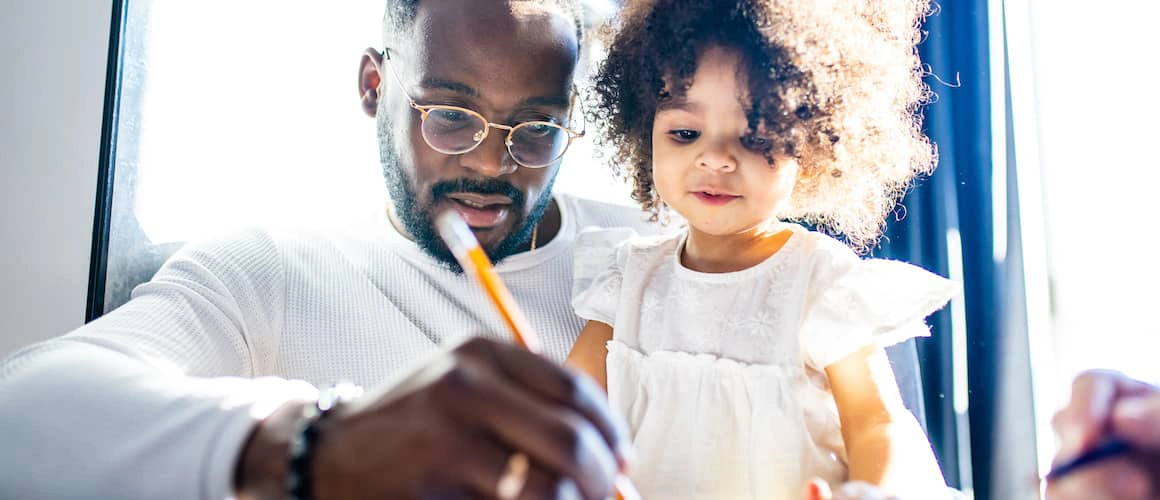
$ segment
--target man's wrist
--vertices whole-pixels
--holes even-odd
[[[287,459],[294,434],[299,428],[304,408],[315,403],[300,400],[284,404],[257,425],[247,440],[235,466],[234,485],[238,499],[284,499],[287,495],[286,486],[289,476],[289,463]]]
[[[354,400],[362,395],[362,388],[348,383],[339,383],[321,391],[318,400],[313,404],[304,406],[291,439],[287,457],[289,465],[287,479],[284,484],[292,500],[312,500],[314,496],[314,459],[323,431],[340,405]]]

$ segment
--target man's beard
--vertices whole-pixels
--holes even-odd
[[[523,192],[502,178],[488,177],[466,177],[438,182],[432,186],[426,203],[421,203],[409,179],[402,173],[400,156],[395,146],[387,110],[380,105],[377,121],[381,163],[389,195],[394,208],[396,219],[422,250],[454,272],[459,274],[463,271],[444,241],[440,238],[434,227],[435,207],[451,193],[464,192],[505,196],[511,199],[512,204],[508,211],[510,217],[515,217],[514,229],[497,243],[483,247],[493,263],[497,263],[509,256],[515,254],[522,245],[528,242],[551,202],[551,192],[555,180],[553,176],[526,217],[524,208],[527,201]]]

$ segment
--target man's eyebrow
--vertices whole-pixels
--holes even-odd
[[[434,77],[426,77],[420,83],[420,87],[430,90],[442,90],[452,92],[473,98],[478,98],[480,94],[474,87],[457,81]],[[534,96],[524,99],[520,104],[521,107],[534,107],[539,106],[566,109],[571,105],[570,99],[568,97],[556,95],[558,96]]]
[[[426,77],[419,83],[422,88],[434,90],[445,90],[475,98],[479,96],[479,92],[475,88],[457,81],[431,77]]]
[[[540,106],[561,108],[566,109],[571,105],[570,98],[563,96],[533,96],[521,101],[521,106],[528,107]]]

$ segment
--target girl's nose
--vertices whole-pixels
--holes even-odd
[[[709,146],[697,159],[698,167],[714,171],[729,172],[736,170],[737,166],[737,161],[734,155],[729,152],[726,148],[714,146]]]

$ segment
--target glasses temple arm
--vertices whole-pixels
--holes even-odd
[[[385,48],[382,53],[383,63],[387,66],[387,70],[391,75],[398,85],[400,89],[404,94],[408,101],[411,107],[416,109],[426,114],[426,111],[421,108],[406,90],[406,87],[390,62],[391,61],[390,50],[389,48]]]

